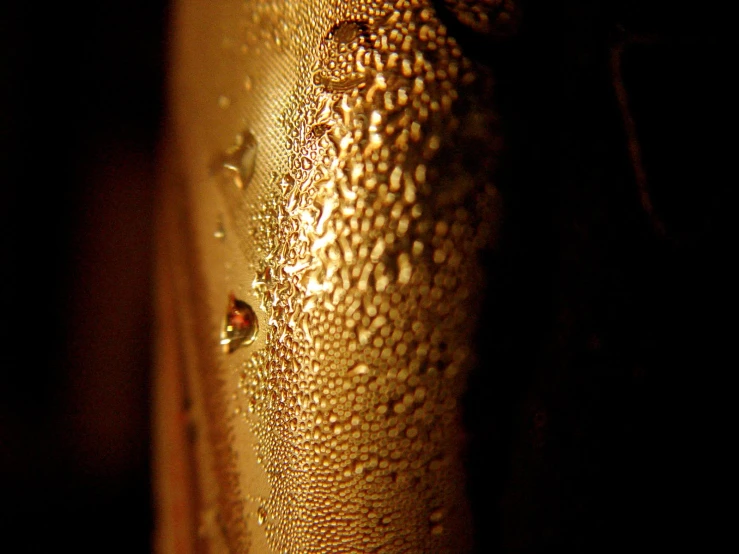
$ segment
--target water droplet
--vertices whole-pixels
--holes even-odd
[[[430,515],[429,516],[429,521],[433,523],[437,523],[441,521],[443,518],[443,512],[440,508],[436,510],[432,511]]]
[[[346,20],[338,23],[327,33],[320,47],[320,63],[319,68],[314,78],[314,82],[332,91],[345,92],[366,84],[369,76],[362,62],[362,48],[367,43],[368,27],[365,22],[353,20]]]
[[[257,510],[257,521],[259,525],[263,525],[265,522],[267,518],[267,513],[266,509],[262,506],[260,506]]]
[[[230,107],[231,103],[230,99],[226,96],[225,95],[221,95],[218,99],[218,104],[220,108],[225,110],[226,109]]]
[[[221,220],[219,219],[217,223],[216,228],[213,234],[215,238],[222,240],[226,239],[225,238],[225,229]]]
[[[230,353],[242,346],[249,345],[255,340],[258,329],[258,324],[256,314],[246,302],[238,299],[231,293],[229,299],[224,325],[221,335],[222,338],[221,343],[224,352]]]
[[[249,131],[245,131],[244,133],[237,135],[235,144],[226,151],[222,164],[223,169],[229,173],[232,177],[234,182],[239,189],[244,189],[249,183],[253,175],[256,163],[257,147],[257,142],[255,136]]]
[[[370,369],[369,368],[366,364],[362,363],[361,363],[359,364],[358,364],[354,367],[347,373],[350,375],[361,375],[369,373]]]

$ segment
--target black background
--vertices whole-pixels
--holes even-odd
[[[578,552],[653,551],[679,546],[705,549],[718,542],[730,522],[730,451],[735,438],[733,376],[735,369],[732,258],[733,123],[730,115],[733,42],[727,9],[717,1],[688,9],[671,1],[528,1],[519,35],[497,41],[463,32],[459,40],[479,62],[493,67],[498,77],[498,101],[509,147],[499,179],[507,213],[499,250],[484,258],[490,277],[479,338],[480,363],[464,405],[469,438],[470,490],[481,552],[540,552],[562,547]],[[46,552],[63,547],[79,552],[144,552],[151,547],[152,518],[149,449],[152,215],[156,156],[162,127],[168,11],[163,2],[114,1],[92,6],[56,4],[51,7],[4,2],[0,10],[0,179],[0,307],[0,526],[4,552]],[[624,50],[623,76],[637,128],[654,209],[668,231],[661,237],[640,205],[608,59],[617,41],[636,36],[649,39]]]
[[[498,102],[509,148],[499,178],[505,217],[499,250],[485,257],[490,276],[478,341],[480,365],[472,375],[464,407],[470,445],[468,494],[473,502],[479,552],[665,552],[676,548],[710,552],[727,540],[728,512],[721,506],[731,491],[734,392],[731,387],[736,341],[734,337],[733,204],[729,199],[734,175],[732,100],[738,96],[729,69],[736,42],[722,3],[714,2],[695,7],[664,1],[528,1],[519,35],[499,42],[461,32],[459,38],[480,62],[492,66],[498,79]],[[635,124],[654,212],[651,218],[642,207],[617,98],[611,59],[615,46],[623,41],[622,78]],[[665,234],[655,231],[657,218],[664,224]]]
[[[151,255],[155,156],[162,122],[166,9],[163,1],[117,1],[45,3],[3,2],[0,8],[0,149],[2,193],[0,197],[0,321],[0,524],[3,552],[145,552],[150,549],[152,524],[149,449],[149,367],[151,355]]]

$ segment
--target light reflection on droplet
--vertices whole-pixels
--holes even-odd
[[[257,151],[257,142],[253,133],[249,131],[245,131],[237,136],[234,145],[227,149],[223,158],[222,167],[233,180],[234,184],[240,189],[244,190],[253,177],[256,163]]]
[[[258,323],[256,314],[250,306],[245,302],[236,298],[234,294],[230,292],[220,343],[225,353],[231,353],[242,346],[250,345],[255,339],[258,331]]]

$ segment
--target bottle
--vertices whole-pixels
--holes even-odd
[[[157,548],[161,552],[467,552],[473,550],[470,510],[465,487],[464,438],[460,407],[475,356],[472,343],[484,280],[477,256],[495,243],[501,208],[495,176],[501,145],[491,72],[469,58],[441,16],[470,24],[473,33],[488,33],[493,8],[417,1],[320,1],[176,3],[171,45],[170,110],[158,212],[158,352],[156,385],[155,476],[158,504]],[[508,26],[512,11],[499,6],[493,15]]]

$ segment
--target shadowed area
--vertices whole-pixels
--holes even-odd
[[[151,520],[149,466],[150,272],[154,163],[162,106],[165,2],[109,2],[92,7],[77,5],[34,6],[11,2],[0,7],[0,147],[2,195],[0,202],[0,239],[2,306],[0,408],[0,519],[4,543],[14,552],[48,552],[66,546],[76,552],[144,552],[150,549]]]

